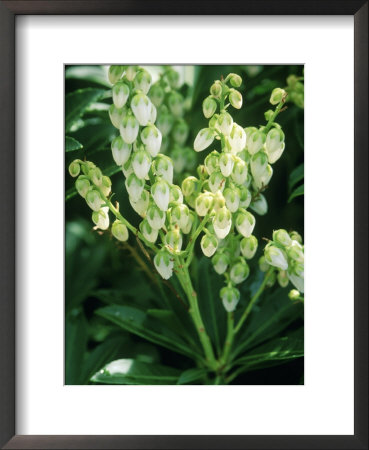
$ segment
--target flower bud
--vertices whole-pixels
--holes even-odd
[[[215,99],[211,96],[210,96],[206,98],[205,98],[202,105],[203,113],[206,119],[212,117],[215,112],[217,108],[217,103]]]
[[[109,116],[112,123],[114,127],[119,129],[125,116],[127,115],[127,111],[124,107],[120,109],[118,109],[113,103],[109,108]]]
[[[147,150],[153,158],[156,157],[160,149],[162,141],[162,135],[159,129],[154,125],[149,125],[142,130],[141,135],[141,140],[145,145]]]
[[[275,105],[281,102],[282,100],[286,95],[286,91],[280,88],[275,88],[272,92],[270,99],[270,103],[273,105]]]
[[[112,225],[111,231],[114,237],[118,240],[122,242],[124,242],[128,240],[129,236],[128,230],[125,224],[123,223],[119,220],[115,220],[113,224]]]
[[[130,158],[127,162],[122,165],[122,171],[126,179],[127,178],[129,177],[131,173],[135,173],[133,171],[132,163],[131,165],[131,161]]]
[[[213,196],[213,207],[214,211],[217,211],[222,208],[226,206],[226,201],[221,191],[217,191]]]
[[[190,214],[189,213],[189,208],[184,204],[175,206],[171,209],[171,219],[173,224],[177,224],[181,229],[186,229],[189,219]]]
[[[258,247],[258,243],[257,238],[253,235],[249,236],[251,237],[245,237],[241,240],[240,245],[240,249],[243,256],[247,259],[252,259],[254,256],[256,252]]]
[[[230,278],[233,283],[238,284],[242,283],[244,281],[248,278],[250,271],[250,269],[248,265],[245,261],[241,259],[240,261],[236,263],[231,267],[230,274]]]
[[[160,179],[154,183],[151,188],[151,193],[156,204],[162,211],[166,211],[168,210],[169,198],[169,186],[167,182],[161,179]]]
[[[224,189],[225,183],[225,179],[221,172],[215,171],[210,176],[208,182],[211,192],[215,193],[219,190],[222,192]]]
[[[268,157],[269,164],[274,164],[281,156],[283,152],[285,147],[284,138],[284,134],[282,130],[276,128],[272,128],[268,133],[265,143],[265,150]]]
[[[145,94],[147,94],[150,89],[152,81],[152,78],[149,72],[144,69],[140,69],[135,75],[134,80],[134,85],[136,89],[141,91]]]
[[[185,143],[187,139],[189,132],[189,127],[186,122],[185,120],[181,119],[177,120],[173,127],[172,132],[172,137],[177,144],[181,146],[183,146]]]
[[[270,109],[268,110],[264,113],[265,120],[267,121],[271,120],[273,115],[274,115],[274,111]]]
[[[196,177],[192,176],[189,176],[182,181],[182,186],[181,184],[183,194],[185,197],[189,196],[193,193],[194,193],[198,186],[199,181]]]
[[[179,86],[180,76],[179,78],[179,73],[175,70],[171,68],[169,69],[171,70],[167,70],[166,75],[168,81],[171,88],[173,89],[177,89]]]
[[[80,196],[81,195],[84,199],[90,187],[90,182],[87,176],[81,175],[80,175],[76,181],[75,184],[76,189]]]
[[[239,207],[240,198],[239,191],[240,190],[236,189],[226,188],[223,193],[225,200],[227,208],[233,213],[237,211]]]
[[[271,265],[275,267],[278,267],[279,269],[286,270],[288,267],[287,257],[284,251],[274,245],[270,243],[265,248],[264,253],[266,262]]]
[[[170,113],[166,110],[161,112],[156,122],[156,126],[158,127],[161,132],[163,136],[168,136],[173,126],[174,120],[174,119]]]
[[[234,108],[239,109],[242,107],[243,100],[240,92],[234,89],[231,89],[229,95],[229,101]]]
[[[181,251],[182,243],[182,236],[180,231],[178,228],[174,228],[170,230],[169,230],[167,234],[165,236],[165,243],[168,247],[171,252],[176,253]]]
[[[161,250],[155,255],[154,260],[154,264],[157,270],[163,279],[167,280],[168,279],[172,276],[173,272],[173,268],[174,264],[173,260],[171,256],[165,249]]]
[[[265,135],[262,131],[258,130],[255,130],[255,131],[251,133],[247,140],[247,149],[250,154],[253,155],[257,153],[262,149],[266,139]]]
[[[121,166],[127,162],[131,154],[132,146],[124,141],[121,136],[117,136],[119,137],[114,138],[111,144],[111,146],[113,158],[115,162],[118,166]]]
[[[154,123],[156,122],[157,114],[157,110],[153,103],[150,100],[150,111],[149,122]]]
[[[270,267],[268,263],[266,261],[265,256],[261,256],[258,261],[259,267],[259,269],[263,272],[267,272]]]
[[[262,151],[259,151],[259,152],[253,155],[250,162],[251,172],[254,179],[259,180],[265,175],[267,169],[268,163],[268,158],[266,153]]]
[[[90,178],[90,179],[96,186],[100,186],[102,182],[102,178],[103,176],[101,170],[97,167],[93,167],[95,168],[90,169],[88,175]]]
[[[209,257],[213,256],[218,246],[218,241],[214,235],[210,235],[204,234],[202,238],[200,243],[202,251],[203,252],[205,256]]]
[[[255,127],[246,127],[248,128],[244,128],[245,133],[247,137],[247,141],[248,141],[251,135],[254,131],[257,131],[257,128]]]
[[[255,226],[255,218],[252,214],[245,210],[239,212],[236,218],[235,224],[238,231],[241,234],[245,237],[250,237],[252,233]]]
[[[123,119],[120,128],[120,132],[121,136],[123,139],[127,144],[131,144],[136,140],[139,130],[139,124],[135,117],[131,115],[126,115]]]
[[[301,296],[300,298],[300,292],[298,290],[294,289],[293,289],[289,292],[288,296],[291,300],[296,301],[296,300],[300,300]]]
[[[190,209],[188,220],[186,226],[182,227],[181,230],[184,234],[189,234],[191,231],[196,219],[196,214],[192,211]]]
[[[207,173],[210,175],[219,168],[219,157],[220,156],[218,152],[214,150],[205,157],[204,163]]]
[[[239,187],[240,195],[240,202],[239,206],[245,209],[248,208],[251,202],[252,198],[251,192],[248,190],[246,186],[241,186]]]
[[[137,70],[137,66],[127,66],[125,73],[125,75],[128,81],[133,81],[135,77]]]
[[[90,208],[94,211],[99,211],[101,207],[104,202],[99,193],[96,189],[92,188],[90,188],[85,197],[87,203]]]
[[[291,239],[296,241],[300,244],[302,244],[302,239],[301,235],[297,232],[296,231],[292,231],[290,234]]]
[[[112,184],[110,178],[106,176],[104,176],[102,177],[102,181],[100,187],[100,188],[102,192],[105,197],[109,196],[109,195],[111,191],[111,186]]]
[[[214,140],[214,135],[213,131],[209,128],[205,128],[201,130],[200,130],[195,139],[194,144],[194,150],[198,152],[204,150],[211,145]]]
[[[151,163],[151,158],[150,156],[145,150],[141,149],[134,153],[132,157],[132,165],[134,172],[137,177],[141,179],[145,179],[147,176],[150,169]]]
[[[225,308],[227,312],[231,312],[235,311],[235,310],[240,298],[240,293],[238,289],[233,287],[223,287],[220,291],[220,296],[222,300],[224,308]]]
[[[257,189],[259,189],[263,188],[268,185],[273,174],[273,171],[272,167],[268,164],[265,170],[261,175],[257,176],[254,177],[254,183]]]
[[[109,68],[108,73],[108,77],[111,84],[115,84],[122,76],[124,71],[124,66],[120,65],[111,65]]]
[[[302,293],[304,293],[304,275],[300,276],[296,274],[288,272],[288,277],[289,279],[296,288]]]
[[[157,239],[158,235],[158,230],[151,227],[147,220],[144,219],[139,225],[139,228],[142,234],[146,240],[152,243],[155,243]]]
[[[213,83],[213,84],[210,88],[210,93],[216,98],[220,98],[220,96],[222,92],[222,86],[220,81],[218,80]]]
[[[235,183],[242,185],[246,182],[247,178],[248,171],[246,163],[240,158],[236,157],[235,156],[235,160],[231,176]]]
[[[150,120],[151,110],[151,103],[148,97],[144,94],[136,94],[133,98],[131,102],[131,108],[136,118],[141,126],[146,126]]]
[[[293,240],[292,240],[290,244],[286,249],[289,258],[299,263],[304,263],[304,256],[303,247],[297,241]]]
[[[234,154],[240,153],[245,147],[247,138],[246,139],[246,134],[243,128],[237,124],[235,123],[234,123],[230,132],[230,134],[228,137],[228,142],[231,148],[231,152]]]
[[[126,188],[129,195],[135,203],[136,202],[137,202],[141,196],[142,192],[143,192],[145,183],[144,179],[141,179],[136,176],[135,173],[131,173],[126,180],[125,183]]]
[[[234,87],[240,87],[242,83],[242,78],[237,74],[233,74],[233,73],[228,75],[229,77],[230,84]]]
[[[115,107],[119,109],[123,107],[126,103],[128,99],[130,92],[129,87],[123,81],[119,81],[113,86],[112,90],[112,94],[113,100]]]
[[[231,154],[222,152],[219,158],[219,164],[220,170],[224,177],[229,177],[232,172],[234,164],[234,161]]]
[[[213,197],[210,193],[206,192],[202,193],[196,198],[195,207],[197,214],[201,217],[205,216],[212,209],[213,205]]]
[[[278,272],[277,276],[277,280],[280,286],[283,288],[287,287],[288,283],[289,283],[289,279],[286,271],[282,270]]]
[[[152,102],[158,109],[164,100],[165,96],[165,94],[164,90],[160,85],[160,84],[155,83],[151,88],[149,95]]]
[[[170,198],[169,202],[172,204],[182,204],[183,202],[183,195],[181,190],[179,186],[175,185],[171,185],[170,188]]]
[[[230,211],[225,207],[223,207],[218,210],[215,215],[213,221],[214,232],[219,239],[224,239],[229,233],[232,223],[232,217]]]
[[[215,128],[221,133],[227,137],[230,133],[232,129],[233,125],[233,120],[232,116],[228,113],[226,112],[222,112],[224,113],[219,114],[216,124]]]
[[[273,271],[270,275],[266,283],[266,287],[269,288],[273,287],[275,284],[277,279],[277,275],[275,271]]]
[[[175,117],[181,117],[183,116],[184,108],[184,101],[183,97],[179,92],[173,91],[172,91],[168,97],[168,105],[171,112]]]
[[[108,229],[109,225],[109,217],[108,210],[109,212],[109,207],[103,207],[97,211],[93,211],[92,216],[92,220],[95,224],[98,229],[104,230]]]
[[[80,165],[78,161],[76,160],[75,160],[71,162],[69,166],[69,172],[72,177],[76,177],[79,175],[80,171]]]
[[[250,204],[250,208],[259,215],[261,216],[266,214],[268,210],[268,205],[265,196],[261,194],[258,194],[257,198]]]
[[[137,200],[135,200],[131,197],[129,197],[130,204],[137,214],[138,214],[142,217],[145,217],[149,204],[150,195],[148,191],[144,190],[143,190],[140,196]]]
[[[290,236],[287,231],[283,229],[281,229],[273,231],[273,241],[283,246],[287,246],[291,245],[292,241]]]
[[[151,205],[148,209],[145,217],[148,222],[153,229],[159,230],[164,227],[166,217],[165,212],[161,211],[156,205]]]
[[[212,263],[215,271],[220,275],[222,275],[227,270],[229,263],[229,257],[224,253],[217,253],[213,256],[212,261]]]
[[[156,175],[162,177],[167,183],[172,184],[173,180],[173,165],[172,161],[169,157],[162,154],[159,154],[157,158],[154,160],[153,165],[153,170]]]

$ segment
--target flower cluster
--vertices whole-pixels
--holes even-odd
[[[304,108],[304,85],[301,81],[302,77],[298,77],[295,75],[289,75],[287,79],[287,85],[286,90],[288,93],[288,99],[294,103],[297,107]]]
[[[267,244],[264,250],[264,257],[261,258],[260,265],[261,270],[265,271],[271,266],[276,269],[278,282],[282,287],[286,287],[290,280],[300,293],[304,293],[304,248],[301,236],[295,231],[288,233],[286,230],[280,229],[273,232],[273,240]]]

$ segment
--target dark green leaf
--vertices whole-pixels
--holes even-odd
[[[299,196],[305,195],[304,194],[304,184],[303,184],[299,186],[293,191],[288,200],[288,204],[289,203],[295,198]]]
[[[107,91],[102,89],[89,88],[78,90],[69,94],[65,98],[65,127],[66,131],[70,130],[71,126],[81,117],[88,106],[102,97]]]
[[[192,383],[192,385],[194,381],[197,381],[202,380],[207,371],[206,369],[194,368],[182,372],[177,382],[178,385],[188,384]],[[202,384],[204,383],[200,383],[198,384]]]
[[[87,322],[85,317],[81,310],[75,309],[66,317],[65,328],[65,384],[70,385],[77,385],[83,383],[81,375],[83,370],[84,362],[84,357],[87,345],[88,335],[88,331]]]
[[[65,139],[65,151],[68,152],[82,149],[83,147],[83,146],[80,142],[73,138],[68,136],[66,136]]]
[[[89,84],[93,83],[105,87],[110,87],[111,85],[108,80],[106,72],[102,66],[92,66],[84,65],[82,66],[70,66],[66,68],[65,75],[66,80],[80,80],[84,82],[90,82]]]
[[[294,186],[304,178],[304,163],[302,163],[293,170],[289,176],[288,187],[290,192]]]
[[[95,374],[90,380],[96,383],[111,384],[146,385],[165,385],[176,384],[180,373],[179,370],[169,367],[157,364],[150,364],[132,359],[119,359],[108,364]]]
[[[84,152],[96,151],[99,150],[106,149],[111,141],[116,135],[117,130],[113,126],[108,120],[98,119],[85,121],[83,126],[77,130],[68,134],[83,144]],[[112,161],[111,154],[112,153],[108,152],[109,156],[109,160]]]

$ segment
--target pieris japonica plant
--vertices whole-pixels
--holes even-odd
[[[103,316],[132,333],[183,354],[194,361],[193,367],[175,377],[170,369],[162,384],[174,382],[184,383],[196,381],[207,384],[226,384],[235,379],[245,366],[253,364],[252,349],[249,357],[245,350],[252,335],[248,330],[249,319],[264,292],[276,284],[291,291],[285,294],[293,304],[302,304],[304,289],[304,248],[301,236],[295,231],[276,228],[271,236],[259,236],[258,219],[268,213],[267,191],[278,161],[288,150],[284,132],[275,119],[284,110],[288,94],[285,89],[275,87],[270,94],[270,108],[265,114],[265,123],[248,125],[236,122],[237,112],[249,106],[244,102],[245,83],[238,73],[230,73],[214,81],[202,103],[202,111],[207,126],[190,128],[185,116],[188,103],[180,91],[179,74],[171,67],[163,67],[155,83],[149,69],[137,66],[109,66],[108,77],[111,87],[111,104],[108,111],[111,123],[116,131],[111,143],[111,159],[120,171],[129,203],[137,216],[137,226],[129,220],[129,214],[115,201],[112,180],[96,163],[86,159],[74,159],[69,166],[69,174],[75,178],[75,188],[90,209],[94,229],[109,234],[118,244],[136,246],[144,257],[138,262],[164,286],[171,286],[177,302],[180,297],[196,335],[189,337],[184,331],[184,337],[168,343],[167,337],[156,335],[155,329],[142,331],[138,318],[120,317],[118,309],[114,317]],[[129,383],[129,374],[133,367],[124,359],[109,363],[93,376],[92,381]],[[194,287],[193,274],[201,258],[208,259],[212,270],[221,283],[217,291],[210,285],[198,292]],[[214,323],[209,333],[209,320],[219,320],[205,315],[210,302],[217,302],[224,311],[224,323]],[[218,328],[226,327],[224,339],[221,343]],[[176,174],[191,173],[176,184]],[[192,149],[185,145],[190,135],[194,136]],[[290,79],[289,86],[298,90],[297,81]],[[180,318],[175,318],[178,328],[178,334],[183,325]],[[243,298],[244,289],[249,289],[250,298]],[[163,311],[154,313],[162,319],[167,313]]]

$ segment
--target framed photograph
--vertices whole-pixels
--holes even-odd
[[[367,323],[368,61],[368,4],[364,1],[322,2],[318,4],[263,1],[235,5],[190,2],[182,5],[92,1],[0,1],[1,177],[6,206],[1,222],[2,278],[1,324],[0,442],[3,448],[218,448],[303,449],[368,448],[367,418]]]

